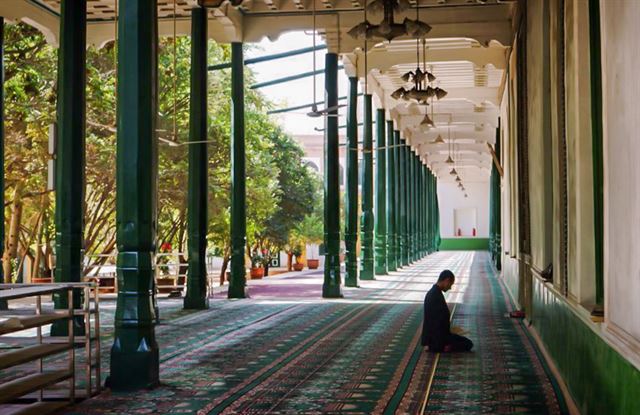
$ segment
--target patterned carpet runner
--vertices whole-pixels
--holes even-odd
[[[64,411],[70,414],[302,414],[332,413],[357,414],[480,413],[493,414],[514,413],[557,414],[566,413],[564,402],[522,323],[505,317],[511,305],[485,254],[476,252],[440,252],[403,269],[362,283],[362,288],[345,290],[345,300],[320,300],[321,273],[293,279],[285,278],[252,289],[252,299],[236,301],[214,299],[209,310],[197,312],[182,311],[178,300],[161,300],[162,324],[156,329],[161,352],[161,386],[153,390],[127,394],[107,392]],[[424,295],[445,267],[457,274],[456,284],[446,296],[450,306],[456,305],[452,324],[464,327],[475,344],[472,353],[435,355],[423,351],[419,343]],[[105,309],[104,368],[108,368],[113,322],[112,309]],[[304,294],[294,296],[296,284]],[[280,283],[283,295],[279,296],[277,287]]]

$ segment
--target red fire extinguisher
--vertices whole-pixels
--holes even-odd
[[[457,236],[462,236],[462,233],[460,228],[458,228],[457,232]]]
[[[476,236],[476,228],[473,228],[472,235],[475,236]]]

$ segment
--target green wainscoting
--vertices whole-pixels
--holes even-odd
[[[539,278],[533,277],[533,324],[566,383],[579,409],[582,414],[640,414],[640,372],[622,356],[603,340],[601,336],[589,327],[590,323],[582,320],[566,299],[550,288]]]
[[[439,249],[442,250],[488,250],[489,248],[489,238],[443,238],[440,245]]]

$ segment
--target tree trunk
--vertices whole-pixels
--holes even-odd
[[[293,253],[289,251],[287,251],[287,269],[288,271],[292,271],[293,255]]]
[[[9,223],[9,232],[2,260],[3,270],[5,278],[5,282],[10,283],[12,275],[12,267],[11,260],[16,257],[17,253],[19,238],[19,230],[22,213],[22,185],[18,182],[14,191],[11,216]]]
[[[230,254],[225,254],[224,256],[219,278],[220,286],[224,285],[226,269],[227,269],[230,258]]]

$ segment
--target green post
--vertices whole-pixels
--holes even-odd
[[[412,239],[411,220],[411,205],[412,195],[411,193],[413,176],[411,166],[411,152],[410,147],[405,141],[405,148],[404,146],[405,160],[404,167],[405,169],[406,185],[404,194],[405,198],[406,213],[405,220],[405,227],[406,249],[405,253],[406,257],[405,261],[408,265],[412,263],[412,247],[413,243]]]
[[[422,235],[421,230],[422,220],[421,197],[421,190],[420,186],[421,182],[421,163],[417,154],[414,159],[415,160],[414,167],[415,165],[416,183],[414,187],[416,199],[415,205],[416,209],[415,213],[416,227],[415,225],[416,245],[416,259],[421,259],[422,255]]]
[[[115,390],[135,390],[157,386],[159,382],[159,351],[155,336],[155,314],[153,300],[157,221],[157,174],[158,160],[156,132],[157,104],[157,4],[155,0],[119,0],[120,11],[118,31],[118,75],[117,92],[118,112],[117,116],[116,207],[116,231],[118,253],[116,267],[118,282],[118,293],[115,317],[115,332],[111,355],[110,386]]]
[[[3,214],[0,221],[0,258],[2,257],[4,250],[5,233],[4,212],[5,197],[4,196],[4,140],[5,136],[4,131],[4,76],[4,17],[0,17],[0,205],[2,208]],[[2,266],[0,266],[0,283],[8,283],[9,281],[5,281]],[[0,310],[4,310],[8,309],[8,305],[6,301],[0,301]]]
[[[592,148],[594,220],[595,279],[595,300],[599,312],[604,305],[604,267],[603,263],[604,253],[603,241],[604,237],[604,223],[603,158],[602,85],[600,17],[600,0],[589,0],[588,4],[589,10],[589,23],[591,94],[591,104]]]
[[[347,117],[347,139],[346,172],[345,213],[345,249],[346,269],[345,284],[348,287],[358,287],[358,258],[357,251],[358,229],[358,219],[359,209],[358,202],[359,198],[358,191],[358,128],[357,111],[358,81],[358,77],[349,77],[349,84],[350,85]]]
[[[415,157],[415,164],[416,182],[415,187],[416,203],[415,201],[416,211],[415,217],[416,223],[415,231],[416,237],[416,258],[421,260],[422,256],[422,213],[423,213],[421,201],[422,196],[421,187],[422,180],[421,171],[421,163],[417,154]]]
[[[85,177],[86,72],[86,0],[73,1],[65,0],[61,3],[60,26],[60,43],[58,65],[58,82],[56,164],[55,221],[56,235],[55,240],[56,262],[54,282],[80,282],[82,277]],[[52,324],[51,336],[68,336],[67,321],[60,320]],[[54,294],[55,309],[64,309],[68,308],[66,295]],[[84,325],[80,316],[74,319],[74,331],[79,335],[84,334]],[[74,308],[80,308],[80,290],[73,296]]]
[[[409,171],[409,191],[407,192],[409,212],[408,210],[409,244],[409,262],[415,262],[416,258],[415,218],[415,198],[416,194],[415,189],[415,155],[411,147],[407,145],[408,159],[407,167]]]
[[[495,264],[497,269],[501,271],[501,254],[502,250],[501,239],[501,178],[496,167],[495,188],[495,202],[494,206],[496,214],[494,218],[495,238],[494,242],[495,256]],[[495,149],[498,160],[500,162],[501,149],[500,136],[500,118],[498,121],[498,126],[496,136],[496,142]]]
[[[246,280],[245,257],[246,231],[246,180],[245,157],[245,131],[244,108],[244,77],[243,46],[242,42],[235,42],[231,44],[232,58],[232,79],[231,140],[231,242],[232,246],[231,259],[231,275],[229,283],[228,298],[246,298]]]
[[[191,11],[191,73],[190,106],[190,120],[189,141],[198,143],[189,145],[188,206],[188,257],[187,290],[184,302],[184,309],[208,309],[207,287],[206,252],[207,245],[208,169],[207,140],[207,24],[207,10],[201,7],[194,7]]]
[[[324,184],[324,215],[325,223],[324,229],[325,261],[323,291],[323,298],[342,298],[341,287],[340,262],[339,254],[340,244],[339,228],[340,224],[339,177],[338,121],[336,108],[329,113],[335,116],[325,117],[324,163],[325,167]],[[338,103],[338,86],[337,82],[338,68],[338,57],[336,53],[327,53],[325,57],[325,108],[335,108]]]
[[[396,233],[395,252],[397,267],[401,269],[403,265],[402,254],[404,247],[402,214],[403,210],[402,185],[403,176],[402,161],[402,151],[400,133],[398,130],[394,130],[394,134],[395,172],[394,178],[395,180],[395,201],[396,205],[395,226]]]
[[[435,222],[433,218],[435,217],[435,213],[433,209],[432,197],[433,189],[432,176],[430,171],[427,177],[427,212],[429,221],[429,225],[427,228],[427,249],[430,254],[434,252],[435,250],[434,236],[435,232]]]
[[[361,260],[362,267],[361,280],[374,280],[374,229],[373,184],[373,136],[372,95],[364,94],[364,116],[363,158],[364,164],[362,172],[362,218],[361,235],[362,239]]]
[[[412,224],[411,220],[412,202],[411,204],[412,198],[411,189],[413,185],[413,177],[411,165],[411,148],[408,143],[404,146],[405,156],[405,161],[404,166],[407,176],[407,187],[405,190],[405,197],[407,209],[406,224],[407,230],[406,234],[407,240],[407,264],[411,264],[413,260],[412,254],[413,250],[413,233],[411,228]]]
[[[376,187],[375,191],[376,195],[375,216],[375,245],[376,249],[375,256],[375,275],[382,275],[387,274],[387,228],[386,223],[388,218],[386,200],[387,196],[386,179],[386,175],[387,163],[386,159],[385,118],[385,109],[377,109],[376,114],[377,147],[376,156]]]
[[[422,225],[421,229],[422,233],[422,256],[427,256],[428,254],[428,209],[426,201],[426,195],[427,197],[426,188],[427,176],[428,172],[427,167],[423,164],[421,164],[421,183],[420,187],[421,199],[421,211]]]
[[[405,140],[400,137],[399,158],[399,194],[400,216],[400,264],[405,267],[409,264],[407,252],[408,245],[407,230],[407,173],[406,164],[407,156]]]
[[[387,265],[388,271],[397,271],[397,264],[395,251],[396,249],[396,229],[395,218],[397,207],[395,195],[395,179],[396,171],[393,120],[388,120],[386,124],[387,132],[387,141],[388,143],[386,151],[387,159],[387,171],[386,180],[387,186],[386,203],[387,241]]]

